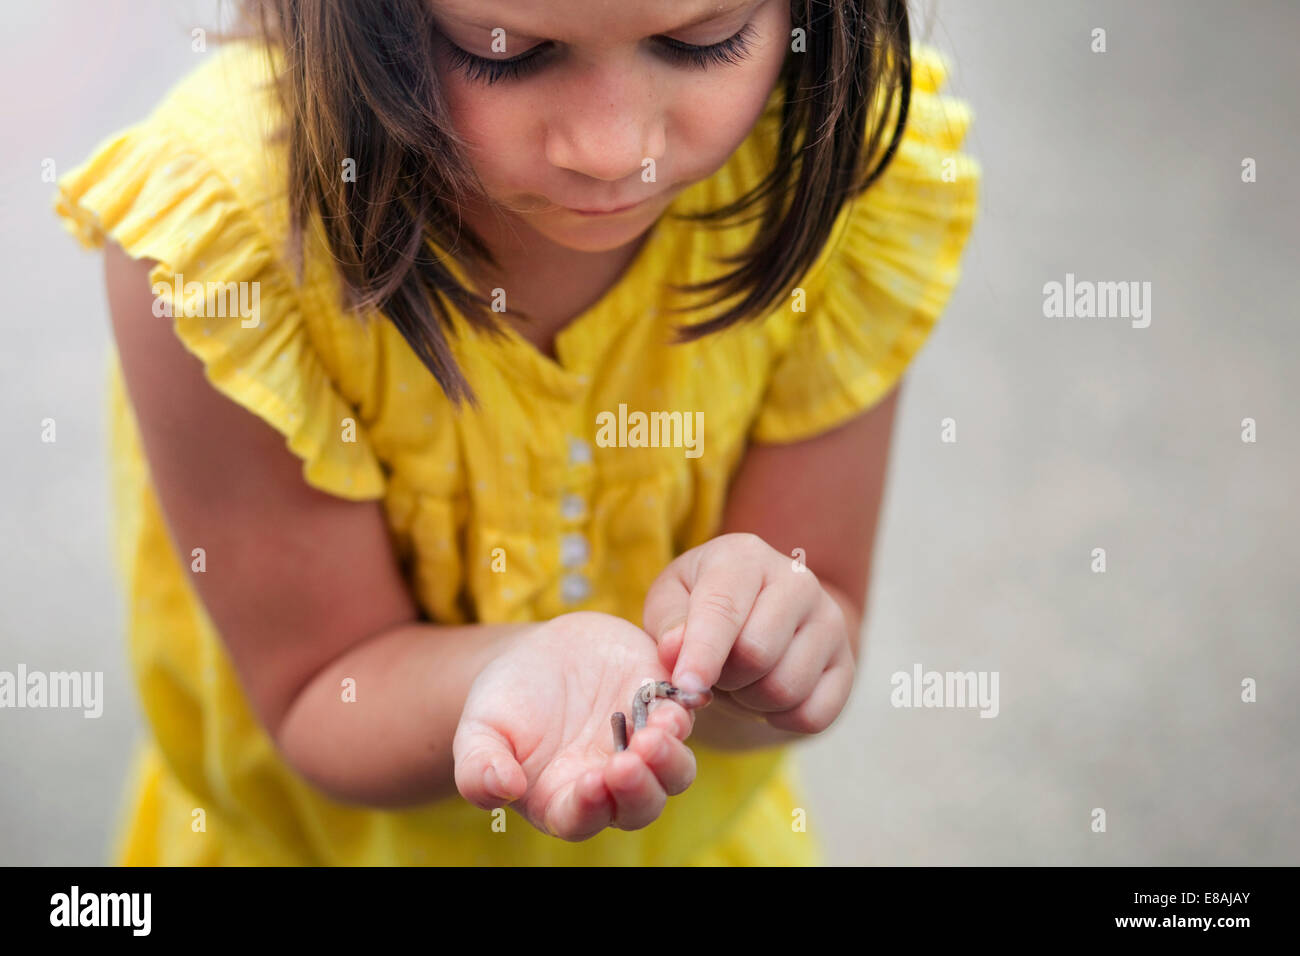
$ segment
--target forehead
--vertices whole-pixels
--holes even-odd
[[[622,39],[635,40],[647,36],[678,31],[699,23],[707,23],[758,6],[756,0],[599,0],[427,0],[436,18],[455,27],[488,30],[503,28],[508,36],[525,39],[551,39],[569,42],[609,42]]]

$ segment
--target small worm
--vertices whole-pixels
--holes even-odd
[[[712,693],[695,694],[684,691],[665,681],[646,680],[635,693],[632,700],[633,723],[633,731],[643,729],[647,722],[648,708],[650,701],[657,697],[672,699],[688,709],[704,706],[712,700]],[[629,737],[626,717],[623,712],[615,712],[611,718],[615,751],[622,751],[627,748]]]

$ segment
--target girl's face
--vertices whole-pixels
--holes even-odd
[[[678,192],[718,170],[754,127],[790,48],[790,0],[428,0],[441,33],[437,67],[456,130],[470,146],[470,159],[494,203],[561,247],[584,252],[602,252],[624,246],[648,230]]]

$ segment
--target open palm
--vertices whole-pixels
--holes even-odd
[[[654,639],[622,618],[595,612],[576,612],[547,621],[484,668],[471,687],[453,742],[456,784],[463,798],[485,809],[512,802],[515,810],[541,831],[572,842],[586,839],[608,826],[631,830],[650,824],[661,813],[668,796],[683,792],[695,778],[695,757],[683,742],[693,726],[693,716],[676,702],[661,700],[653,707],[646,727],[632,734],[627,751],[615,753],[610,718],[615,711],[625,712],[631,722],[630,701],[644,678],[667,679]]]

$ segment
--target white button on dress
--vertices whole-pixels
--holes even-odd
[[[590,463],[592,459],[591,447],[585,441],[572,437],[569,440],[569,461],[571,465],[578,465]]]
[[[570,520],[577,520],[583,517],[586,511],[586,504],[584,500],[581,496],[570,493],[564,496],[561,503],[561,510],[564,517]]]
[[[585,599],[590,593],[590,584],[587,578],[580,574],[569,574],[564,577],[561,583],[561,595],[563,600],[569,604],[577,603]]]
[[[570,533],[563,536],[560,543],[560,556],[561,564],[567,568],[579,567],[589,559],[589,548],[587,540],[582,534]]]

